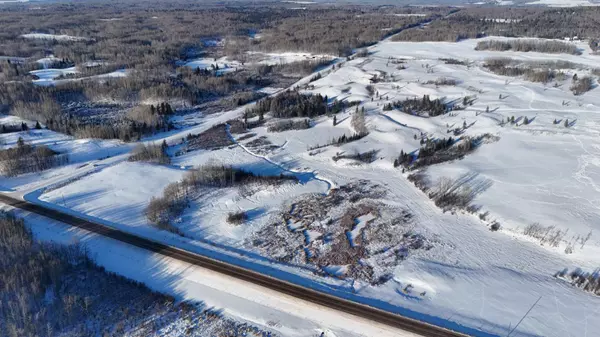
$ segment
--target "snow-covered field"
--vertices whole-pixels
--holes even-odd
[[[586,42],[577,42],[584,53],[576,55],[483,51],[474,51],[477,41],[469,40],[458,43],[411,43],[384,41],[370,48],[370,56],[350,60],[313,83],[304,91],[328,96],[329,100],[363,101],[369,136],[339,147],[332,146],[313,151],[308,148],[325,144],[335,137],[352,134],[351,117],[354,107],[337,115],[336,127],[329,116],[315,118],[311,129],[270,133],[265,126],[250,130],[257,135],[216,151],[195,150],[173,158],[172,167],[117,161],[61,187],[40,195],[42,180],[36,189],[19,187],[18,177],[6,186],[27,191],[26,198],[101,219],[106,223],[187,248],[242,262],[257,270],[269,267],[268,273],[413,317],[482,336],[507,335],[536,300],[541,299],[511,336],[594,336],[600,329],[600,321],[595,319],[600,299],[552,276],[564,268],[594,270],[600,262],[600,238],[597,234],[600,216],[600,127],[598,87],[578,97],[569,90],[574,74],[587,75],[590,69],[563,69],[567,76],[556,85],[529,82],[519,78],[495,75],[481,65],[488,57],[509,57],[523,61],[564,60],[596,68],[598,56],[591,54]],[[377,202],[410,211],[414,231],[431,238],[432,248],[407,257],[393,269],[392,278],[381,286],[317,276],[301,268],[268,262],[242,245],[246,239],[274,221],[290,202],[307,193],[321,194],[361,179],[380,185],[387,193]],[[427,176],[432,180],[472,173],[492,184],[474,200],[487,213],[487,222],[472,214],[442,212],[392,164],[401,151],[410,152],[419,149],[421,133],[433,138],[449,137],[447,130],[467,124],[466,135],[489,133],[499,137],[497,142],[485,144],[463,159],[428,167]],[[303,183],[245,190],[229,189],[215,190],[195,201],[175,223],[189,238],[155,230],[143,216],[143,208],[151,197],[160,195],[167,184],[178,181],[188,168],[206,163],[231,165],[259,173],[298,175]],[[423,96],[452,100],[470,96],[477,98],[467,109],[429,118],[381,109],[388,102]],[[541,246],[539,240],[523,235],[523,227],[535,223],[568,232],[558,247]],[[189,133],[197,133],[241,115],[245,108],[201,117],[203,123],[165,138],[174,145]],[[369,164],[331,158],[341,153],[349,154],[377,149],[377,159]],[[225,222],[228,213],[242,210],[253,211],[248,223],[236,227]],[[349,235],[353,240],[378,215],[370,213],[359,218]],[[565,253],[566,246],[591,232],[591,237],[584,247],[575,243],[572,254]],[[187,294],[199,293],[204,287],[194,284],[185,273]],[[446,86],[426,83],[440,78],[455,79],[458,85]],[[256,147],[247,143],[264,136],[270,143],[268,147]],[[511,118],[527,117],[530,123],[499,124]],[[316,330],[309,330],[281,330],[293,335],[312,335]],[[465,61],[468,65],[448,64],[439,58],[453,58]],[[499,232],[490,231],[488,225],[494,219],[503,225]],[[117,271],[137,277],[122,266],[112,265]],[[307,231],[307,242],[316,239],[316,233]],[[235,309],[237,301],[218,303]],[[54,182],[59,181],[60,169],[54,169]],[[381,80],[371,83],[375,74]],[[570,127],[563,126],[566,119],[570,121]]]
[[[75,230],[68,226],[27,212],[17,211],[25,220],[36,238],[63,244],[78,242],[85,244],[89,254],[94,257],[96,262],[108,270],[145,284],[152,289],[174,296],[178,299],[201,302],[207,307],[217,309],[223,316],[276,332],[281,336],[316,336],[331,337],[348,336],[417,337],[413,334],[401,331],[364,319],[359,318],[307,302],[261,287],[159,255],[93,234],[79,230]],[[183,320],[161,330],[160,336],[180,336],[185,334],[189,322]],[[7,209],[4,205],[0,207],[3,210]]]
[[[66,76],[76,74],[78,73],[76,67],[71,67],[67,68],[61,69],[56,69],[50,68],[32,71],[29,73],[37,78],[33,80],[33,83],[40,85],[53,85],[56,79],[62,76]]]
[[[220,73],[234,71],[237,69],[242,67],[242,64],[240,62],[233,60],[229,60],[226,56],[218,59],[210,58],[200,58],[188,61],[184,65],[191,68],[204,70],[219,69]]]
[[[302,61],[315,61],[323,59],[334,59],[335,57],[328,55],[291,52],[274,53],[252,52],[247,52],[247,62],[243,63],[237,60],[230,59],[227,57],[222,57],[217,59],[204,57],[186,61],[183,65],[196,69],[206,70],[217,69],[219,73],[234,71],[243,68],[244,66],[261,64],[266,65],[273,65],[284,64]]]
[[[123,69],[117,70],[109,73],[77,78],[60,78],[65,76],[78,74],[79,70],[75,67],[71,67],[58,69],[50,68],[31,71],[30,74],[37,77],[33,81],[34,84],[42,86],[50,86],[71,81],[77,81],[93,79],[114,78],[124,77],[127,76],[127,70]]]
[[[61,59],[56,57],[53,55],[49,55],[49,56],[42,58],[36,61],[39,64],[45,69],[49,68],[49,66],[53,64],[61,61]]]
[[[88,38],[75,36],[67,35],[40,33],[27,33],[29,34],[24,34],[20,36],[27,39],[38,39],[47,40],[68,41],[84,41],[89,39],[86,39]]]
[[[596,6],[599,4],[596,2],[585,0],[537,0],[535,1],[529,2],[526,4],[533,5],[544,5],[550,7],[565,7],[586,6]]]
[[[0,148],[4,149],[15,147],[19,138],[32,145],[45,145],[55,151],[69,156],[69,165],[58,167],[38,173],[32,173],[14,177],[1,177],[0,182],[0,191],[14,191],[22,195],[46,186],[51,186],[57,183],[63,183],[102,169],[126,159],[133,145],[114,140],[77,139],[45,129],[37,130],[32,128],[36,123],[32,121],[25,121],[31,129],[19,132],[0,134]],[[0,125],[20,125],[23,120],[12,116],[0,116]]]
[[[273,65],[291,63],[301,61],[309,61],[325,59],[331,59],[336,58],[330,55],[322,54],[301,53],[293,52],[271,53],[253,52],[249,52],[248,54],[251,59],[256,63],[260,64]]]

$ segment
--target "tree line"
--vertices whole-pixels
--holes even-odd
[[[23,138],[19,137],[16,147],[0,150],[0,172],[6,176],[15,176],[26,173],[38,172],[68,163],[68,155],[56,152],[44,145],[33,146],[24,142]]]
[[[388,111],[393,109],[397,109],[403,112],[410,114],[414,114],[419,115],[426,114],[431,117],[439,116],[447,112],[450,108],[440,99],[431,99],[429,95],[425,95],[421,98],[408,98],[403,101],[395,101],[384,105],[383,108],[384,111]]]
[[[162,196],[158,197],[153,197],[145,210],[145,214],[149,221],[161,229],[170,231],[178,234],[183,235],[177,228],[171,224],[171,220],[182,213],[191,199],[193,199],[202,188],[222,188],[254,183],[263,184],[279,184],[286,181],[297,182],[297,177],[285,175],[270,176],[256,175],[251,172],[229,166],[214,166],[206,165],[187,172],[181,181],[169,184],[164,190]]]
[[[265,98],[257,102],[255,106],[247,109],[245,113],[245,118],[256,116],[263,120],[265,114],[269,113],[276,118],[314,117],[324,115],[329,111],[328,108],[327,97],[324,97],[319,94],[313,95],[308,95],[302,94],[296,91],[289,90],[275,96]]]
[[[208,334],[231,337],[250,334],[261,335],[273,335],[260,328],[231,320],[201,305],[183,301],[176,301],[173,297],[153,291],[141,283],[130,280],[111,272],[95,264],[85,246],[77,243],[65,245],[35,241],[32,232],[24,221],[8,213],[0,212],[0,335],[8,337],[33,336],[45,337],[62,336],[124,336],[140,337],[159,335],[184,321],[195,322],[186,327],[185,336],[198,337]]]
[[[581,53],[575,44],[565,42],[549,40],[487,40],[478,42],[475,48],[475,50],[513,51],[522,52],[558,53],[564,53],[577,55]]]
[[[526,7],[519,8],[513,7],[473,7],[457,9],[453,14],[436,19],[425,27],[405,30],[393,37],[395,41],[449,41],[453,42],[471,38],[479,38],[487,36],[528,37],[551,39],[560,39],[577,37],[581,39],[589,38],[597,40],[600,35],[600,9],[592,7],[578,7],[568,11],[560,8]]]

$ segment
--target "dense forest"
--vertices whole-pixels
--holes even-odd
[[[559,53],[575,54],[576,55],[581,54],[576,45],[569,43],[560,41],[526,40],[487,40],[478,42],[476,50],[512,51],[523,52]]]
[[[287,91],[279,95],[272,97],[268,97],[258,102],[255,107],[251,108],[246,111],[246,117],[258,116],[262,119],[265,113],[271,113],[273,117],[280,118],[305,117],[313,117],[326,114],[328,110],[328,104],[326,98],[320,95],[305,95],[295,91]]]
[[[408,98],[403,101],[395,101],[384,105],[383,110],[388,111],[394,109],[398,109],[403,112],[410,114],[421,115],[432,117],[438,116],[449,111],[450,107],[440,99],[431,99],[429,95],[425,95],[421,98]]]
[[[520,36],[559,38],[579,36],[591,38],[592,47],[600,34],[597,22],[600,9],[494,8],[380,8],[361,6],[314,5],[302,10],[290,10],[286,4],[276,6],[257,3],[247,6],[202,6],[178,1],[169,8],[158,6],[150,13],[130,2],[114,6],[79,4],[44,4],[44,11],[29,11],[26,6],[6,6],[1,9],[0,58],[0,112],[13,114],[39,122],[51,129],[78,137],[118,138],[127,141],[136,140],[147,134],[171,129],[168,116],[191,106],[200,106],[211,112],[233,108],[261,98],[256,90],[268,86],[287,87],[296,80],[328,64],[330,58],[325,57],[283,64],[250,64],[248,52],[296,51],[343,56],[397,32],[395,39],[412,41],[433,40],[453,41],[487,35]],[[49,87],[33,85],[31,72],[46,67],[66,68],[75,67],[77,71],[61,77],[61,83]],[[215,59],[225,56],[239,60],[244,66],[225,72],[216,67],[204,69],[186,67],[186,61],[200,56]],[[572,45],[539,43],[535,45],[499,43],[480,44],[479,49],[500,49],[577,52]],[[173,106],[170,113],[151,113],[148,102],[164,102]],[[323,107],[315,107],[316,111],[305,114],[298,110],[281,112],[286,116],[309,117],[323,113]],[[52,38],[44,39],[27,37],[31,33],[67,35],[67,39]],[[554,74],[540,72],[529,76],[541,82],[550,80]],[[107,77],[103,75],[119,70],[127,76]],[[112,101],[110,108],[103,102]]]
[[[452,14],[434,21],[425,27],[405,30],[393,38],[398,41],[457,41],[469,38],[477,38],[485,36],[530,37],[563,39],[576,37],[597,39],[600,34],[600,9],[592,7],[556,8],[532,7],[474,7],[461,9]]]
[[[26,173],[37,172],[49,169],[53,167],[68,163],[68,155],[60,154],[43,145],[33,146],[25,143],[23,139],[19,137],[16,147],[0,150],[0,174],[7,176],[15,176]]]
[[[303,11],[289,10],[287,5],[207,6],[178,2],[169,7],[158,6],[151,12],[129,1],[115,6],[80,4],[44,4],[44,11],[29,11],[26,6],[8,6],[0,9],[0,24],[3,28],[0,34],[0,113],[9,113],[42,123],[50,129],[78,137],[117,138],[125,141],[136,140],[145,135],[172,129],[167,118],[179,109],[208,104],[205,109],[210,112],[233,108],[261,98],[257,90],[266,86],[287,87],[300,78],[328,64],[332,56],[347,55],[354,49],[375,43],[385,36],[446,13],[447,9],[422,9],[426,16],[395,16],[377,8],[364,6],[314,6]],[[294,51],[327,54],[331,56],[282,64],[245,64],[250,58],[248,52],[268,52],[273,51]],[[185,66],[186,61],[199,57],[216,58],[224,56],[241,61],[243,66],[224,72],[215,67],[204,69]],[[38,86],[31,82],[39,78],[30,71],[52,67],[60,69],[75,67],[76,71],[61,75],[53,86]],[[163,102],[171,105],[169,113],[149,109],[149,102]],[[32,38],[27,35],[33,33],[62,35],[68,38]],[[416,9],[398,8],[399,12],[412,13]],[[104,76],[115,71],[120,72],[126,76]]]
[[[0,211],[0,335],[9,337],[28,336],[50,337],[55,336],[124,336],[141,337],[167,334],[178,321],[186,326],[186,336],[244,336],[252,333],[258,336],[268,336],[270,332],[222,317],[217,313],[198,305],[177,301],[172,297],[154,292],[142,284],[106,271],[91,259],[85,247],[79,244],[67,245],[43,243],[34,240],[32,233],[22,220]]]

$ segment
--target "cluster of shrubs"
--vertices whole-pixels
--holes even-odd
[[[570,272],[569,273],[568,269],[564,269],[553,276],[569,281],[572,285],[585,291],[591,293],[595,295],[600,295],[600,270],[596,270],[593,272],[585,272],[578,268]]]
[[[559,73],[553,70],[546,69],[544,70],[527,70],[524,77],[527,80],[533,82],[547,83],[556,79],[559,74]]]
[[[162,197],[153,197],[145,210],[145,214],[149,221],[161,229],[170,231],[178,234],[183,235],[176,227],[171,224],[172,219],[181,215],[190,200],[196,196],[200,189],[208,187],[213,188],[222,188],[255,183],[262,184],[280,184],[286,181],[297,182],[297,177],[288,175],[266,176],[256,175],[250,172],[228,166],[210,166],[206,165],[187,172],[181,181],[169,184],[164,190]]]
[[[191,151],[199,149],[207,149],[212,150],[222,148],[234,144],[227,131],[227,125],[223,124],[218,124],[199,134],[187,134],[187,151]]]
[[[473,151],[486,140],[497,141],[497,137],[487,134],[474,137],[464,137],[460,139],[455,139],[451,137],[438,139],[428,139],[422,142],[422,146],[417,153],[409,153],[402,151],[398,157],[394,161],[394,167],[403,167],[412,170],[444,162],[462,158]]]
[[[445,64],[456,65],[460,65],[467,66],[470,64],[466,61],[464,61],[452,58],[440,58],[439,60],[444,62]]]
[[[281,132],[291,130],[298,130],[307,129],[311,127],[310,119],[304,119],[302,120],[296,120],[298,121],[291,120],[277,121],[272,123],[267,127],[267,131],[272,132]]]
[[[11,133],[25,131],[29,130],[27,123],[23,122],[19,123],[21,124],[2,124],[0,128],[0,133],[4,134],[7,133]],[[35,128],[37,129],[41,129],[41,126],[38,121]]]
[[[426,114],[431,117],[439,116],[447,112],[449,109],[448,105],[440,99],[431,99],[429,95],[424,95],[421,99],[417,98],[408,98],[403,101],[397,101],[386,104],[382,107],[384,111],[388,111],[393,109],[397,109],[401,111],[409,114],[420,115]]]
[[[498,75],[515,77],[522,76],[527,80],[533,82],[547,83],[554,80],[562,80],[566,78],[566,74],[554,69],[577,68],[578,65],[567,61],[563,62],[520,62],[507,58],[495,58],[491,59],[487,59],[483,66]]]
[[[443,177],[438,180],[436,186],[429,191],[428,196],[434,201],[436,205],[445,211],[455,209],[463,209],[469,211],[473,211],[471,204],[477,195],[486,190],[493,184],[488,180],[478,178],[477,173],[467,173],[455,179]]]
[[[423,158],[431,156],[435,151],[444,150],[448,148],[454,144],[454,140],[451,136],[447,140],[445,139],[429,141],[420,149],[417,155],[410,153],[405,152],[402,150],[398,158],[394,159],[393,166],[396,167],[402,166],[408,168],[415,163],[415,160],[420,157]]]
[[[477,173],[466,173],[455,179],[444,177],[438,179],[436,183],[432,185],[428,178],[424,170],[418,170],[407,177],[414,185],[428,195],[438,207],[445,211],[451,211],[457,209],[468,211],[472,213],[476,212],[479,208],[471,204],[476,196],[488,189],[492,184],[489,180],[479,178]],[[495,230],[499,229],[499,224],[494,226]]]
[[[548,40],[513,40],[504,40],[506,41],[495,40],[479,41],[475,49],[480,50],[509,51],[507,50],[522,52],[558,53],[565,53],[577,55],[581,53],[580,52],[576,45],[567,42]]]
[[[247,109],[245,116],[254,116],[258,115],[261,120],[266,113],[271,113],[272,117],[281,118],[308,117],[310,118],[323,115],[329,112],[328,108],[327,97],[324,97],[319,94],[315,95],[305,95],[295,91],[289,90],[273,97],[268,97],[261,100],[252,108]]]
[[[243,211],[239,211],[241,212],[232,212],[228,214],[227,218],[227,222],[231,224],[238,225],[239,225],[247,221],[248,217],[247,213]]]
[[[244,90],[246,91],[237,92],[233,94],[229,97],[220,100],[221,106],[226,109],[233,109],[240,106],[256,101],[266,96],[266,93],[258,92],[254,90]]]
[[[164,164],[170,164],[170,158],[167,153],[168,146],[165,140],[161,145],[153,144],[148,145],[144,144],[140,144],[133,150],[133,154],[129,157],[129,161],[142,161],[151,163]]]
[[[573,79],[573,83],[570,89],[573,93],[575,95],[581,95],[588,91],[590,91],[593,87],[593,79],[588,76],[584,76],[586,77],[578,78],[574,77]]]
[[[546,69],[538,70],[530,69],[519,67],[488,67],[488,69],[498,75],[515,77],[520,76],[524,76],[524,79],[532,82],[547,83],[556,79],[558,79],[561,73],[554,70]]]
[[[548,226],[544,226],[538,223],[533,223],[526,226],[523,230],[523,234],[539,240],[542,245],[548,245],[552,247],[557,247],[563,240],[567,232],[561,230],[552,225]]]
[[[369,134],[367,133],[356,133],[350,136],[343,135],[339,137],[335,138],[332,139],[329,143],[322,145],[317,145],[309,148],[309,150],[313,150],[326,147],[331,145],[335,145],[337,146],[341,145],[362,139],[363,138]]]
[[[364,135],[368,134],[368,131],[366,126],[365,111],[364,106],[359,110],[357,105],[355,112],[352,115],[351,121],[351,125],[357,133],[358,134]],[[334,120],[334,122],[337,122],[337,121]]]
[[[451,79],[443,77],[435,80],[431,80],[424,83],[427,84],[433,84],[437,86],[456,86],[458,83],[458,81],[454,79]]]
[[[355,160],[356,161],[366,163],[370,163],[374,162],[377,158],[377,155],[378,151],[376,150],[369,150],[371,151],[361,152],[356,152],[352,154],[337,154],[333,158],[333,160],[337,162],[338,160],[345,159]]]
[[[53,167],[68,163],[68,156],[54,151],[44,145],[34,146],[25,143],[20,136],[16,147],[2,150],[0,150],[0,171],[3,175],[10,176],[15,176],[26,173],[37,172],[49,169]]]

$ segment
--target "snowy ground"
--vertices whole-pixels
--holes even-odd
[[[212,58],[200,58],[188,61],[183,64],[186,66],[194,69],[209,70],[214,68],[218,68],[220,73],[230,72],[243,67],[241,63],[234,60],[229,60],[226,56],[218,59]]]
[[[62,77],[79,73],[78,67],[71,67],[67,68],[62,68],[58,69],[52,68],[46,68],[44,69],[31,71],[30,74],[38,77],[32,81],[34,84],[42,86],[50,86],[71,81],[77,81],[94,79],[113,78],[123,77],[127,76],[127,71],[124,69],[117,70],[109,73],[77,78],[60,78]]]
[[[526,3],[529,5],[544,5],[550,7],[564,7],[587,6],[596,6],[599,4],[593,1],[583,0],[539,0],[535,1]]]
[[[48,34],[46,33],[27,33],[29,34],[24,34],[20,36],[27,39],[38,39],[47,40],[68,41],[83,41],[88,40],[87,38],[67,35]]]
[[[36,77],[32,82],[39,85],[52,85],[55,83],[55,79],[64,76],[72,75],[78,73],[76,67],[72,67],[60,69],[47,68],[44,69],[31,71],[30,74]]]
[[[59,182],[64,183],[127,159],[128,153],[134,145],[114,140],[77,139],[45,129],[37,130],[32,128],[36,122],[26,121],[31,129],[27,131],[0,134],[0,148],[6,149],[16,146],[17,141],[20,137],[27,143],[33,145],[45,145],[58,152],[69,155],[69,164],[38,173],[33,173],[9,178],[3,176],[0,180],[0,191],[15,191],[21,194],[25,194],[45,186],[51,186]],[[20,125],[23,120],[12,116],[0,116],[0,124],[13,125]]]
[[[237,60],[230,59],[227,57],[222,57],[217,59],[213,58],[199,58],[187,61],[183,64],[194,69],[199,68],[205,70],[209,70],[218,67],[220,73],[234,71],[249,65],[255,65],[259,64],[270,65],[284,64],[301,61],[314,61],[322,59],[333,59],[334,57],[330,55],[325,55],[305,53],[290,52],[274,53],[252,52],[248,52],[246,56],[248,58],[247,62],[243,63]]]
[[[312,129],[269,133],[264,126],[251,130],[256,136],[216,151],[193,151],[173,158],[173,167],[126,163],[115,159],[104,168],[42,195],[43,180],[32,185],[33,177],[4,180],[0,184],[29,194],[25,198],[96,218],[108,224],[186,248],[234,260],[265,272],[376,306],[441,325],[481,335],[506,335],[541,295],[541,300],[511,336],[591,336],[600,330],[600,321],[595,319],[600,299],[552,277],[554,273],[566,267],[596,268],[600,259],[600,236],[596,236],[600,214],[600,192],[597,183],[600,173],[600,120],[596,111],[600,103],[598,88],[576,97],[569,90],[573,74],[586,75],[589,69],[565,69],[566,81],[546,85],[491,73],[481,65],[487,57],[510,57],[521,60],[567,60],[594,68],[598,61],[584,42],[579,42],[583,55],[474,51],[477,41],[469,40],[458,43],[410,43],[385,41],[370,48],[370,56],[349,61],[313,84],[308,92],[325,94],[330,99],[364,102],[369,136],[343,146],[311,151],[307,148],[327,143],[334,137],[353,134],[350,109],[337,115],[338,125],[334,127],[329,117],[316,118]],[[435,238],[436,245],[428,251],[406,259],[394,270],[392,280],[378,286],[318,277],[302,269],[266,262],[264,258],[240,249],[241,240],[268,224],[286,202],[310,192],[322,193],[363,178],[386,188],[385,204],[410,210],[417,230]],[[494,233],[476,215],[443,213],[391,163],[401,150],[410,152],[421,147],[415,136],[424,133],[432,137],[448,137],[447,128],[475,123],[465,131],[467,136],[489,133],[499,136],[500,141],[485,145],[463,159],[430,167],[426,173],[432,179],[457,176],[468,171],[492,182],[492,186],[474,201],[503,227]],[[248,193],[227,189],[219,190],[193,204],[177,224],[192,240],[155,230],[142,215],[143,205],[153,196],[160,195],[164,185],[178,180],[187,168],[206,163],[229,164],[261,173],[284,173],[302,176],[303,184],[274,187]],[[473,105],[452,114],[427,119],[395,111],[382,111],[383,103],[426,95],[432,98],[460,99],[467,95],[478,97]],[[548,247],[522,234],[522,228],[535,222],[569,232],[559,247]],[[197,133],[242,114],[245,108],[199,118],[200,124],[167,136],[169,144],[176,144],[189,133]],[[377,160],[369,165],[331,159],[339,152],[352,153],[378,149]],[[236,227],[223,222],[228,212],[255,210],[248,224]],[[583,248],[576,244],[572,254],[564,253],[567,243],[592,231],[592,236]],[[501,120],[514,116],[534,120],[529,124],[499,126]],[[252,147],[246,143],[264,135],[273,146],[268,150]],[[442,77],[458,80],[456,87],[425,83]],[[380,98],[370,96],[367,86],[375,74],[383,80],[373,85]],[[443,57],[470,61],[468,66],[445,64]],[[218,305],[247,313],[234,301]],[[113,265],[114,270],[139,278],[122,265]],[[357,227],[369,226],[370,217],[357,218]],[[576,123],[567,128],[552,121],[568,119]],[[283,332],[293,335],[287,325],[286,318],[281,320]],[[354,328],[352,323],[344,322],[357,334],[374,335]],[[186,289],[205,289],[189,282]],[[310,335],[307,330],[299,329],[297,335]],[[58,180],[60,168],[53,171]]]
[[[45,69],[49,68],[49,66],[53,64],[61,61],[61,59],[56,57],[53,55],[49,55],[49,56],[42,58],[36,61],[39,64]]]
[[[308,61],[324,59],[331,59],[336,58],[330,55],[322,54],[301,53],[293,52],[271,53],[253,52],[248,52],[249,57],[256,63],[261,64],[273,65],[291,63],[301,61]]]
[[[152,289],[172,295],[179,299],[202,302],[208,307],[214,308],[227,317],[274,331],[282,336],[320,336],[323,332],[325,337],[348,336],[383,336],[416,337],[416,335],[394,329],[304,301],[195,266],[155,254],[118,242],[55,222],[27,212],[17,211],[31,228],[35,237],[48,241],[65,244],[76,242],[83,243],[99,265],[104,266],[107,270],[144,283]],[[181,336],[187,328],[184,321],[165,328],[160,335],[171,336]]]

